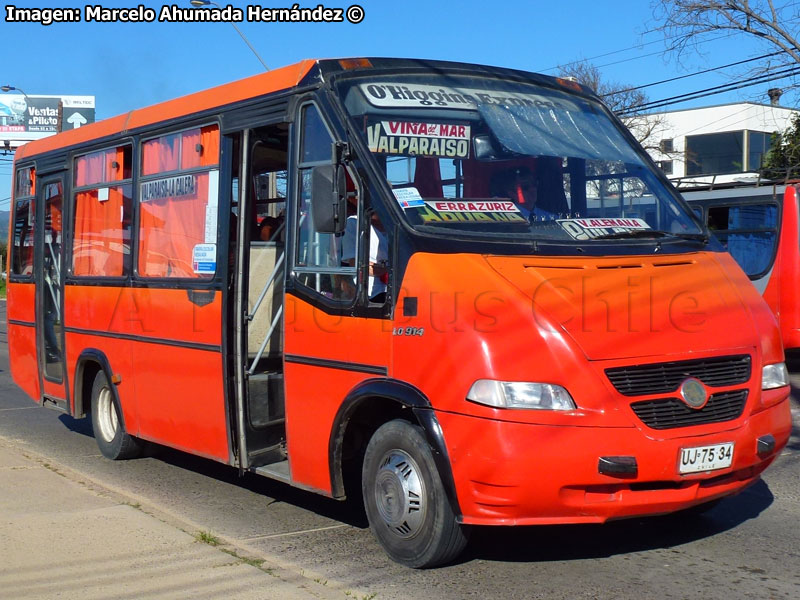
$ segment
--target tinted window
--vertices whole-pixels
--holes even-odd
[[[761,167],[765,156],[771,146],[771,134],[761,132],[749,131],[749,144],[748,165],[747,169],[750,171],[758,171]]]
[[[35,219],[35,170],[31,167],[17,169],[15,180],[14,225],[13,244],[11,258],[11,273],[18,275],[32,275],[33,269],[33,258]]]
[[[687,175],[739,173],[744,171],[743,138],[744,132],[739,131],[690,136],[686,136],[686,165]]]
[[[708,225],[718,239],[751,279],[759,277],[771,267],[777,241],[778,208],[776,204],[752,204],[750,205],[737,205],[713,206],[708,208]]]

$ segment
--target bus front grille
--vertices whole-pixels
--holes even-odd
[[[751,359],[749,355],[730,356],[619,367],[606,369],[605,373],[618,392],[626,396],[633,396],[668,393],[677,390],[681,383],[688,378],[693,377],[700,380],[707,386],[716,387],[736,385],[747,382],[751,374]]]
[[[748,394],[748,390],[736,390],[713,394],[702,409],[693,409],[677,398],[670,398],[644,401],[632,403],[631,407],[639,419],[647,426],[653,429],[668,429],[729,421],[736,419],[742,414]]]

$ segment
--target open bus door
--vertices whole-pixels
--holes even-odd
[[[41,374],[43,403],[68,411],[67,375],[65,362],[63,318],[63,257],[64,241],[63,236],[64,174],[39,177],[36,186],[38,198],[36,220],[41,224],[35,240],[35,306],[37,329],[36,341],[39,370]]]
[[[284,220],[288,164],[288,123],[279,123],[246,131],[240,135],[238,169],[234,169],[234,179],[238,173],[238,218],[236,222],[236,274],[234,287],[234,320],[235,418],[237,434],[238,462],[240,469],[262,468],[271,477],[288,480],[284,407],[283,366],[283,305],[285,270],[284,237],[285,225]]]

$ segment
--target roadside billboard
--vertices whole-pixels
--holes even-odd
[[[29,141],[49,136],[59,131],[76,128],[95,121],[95,96],[57,96],[45,95],[33,96],[21,94],[8,94],[0,96],[0,149],[13,149]],[[61,111],[60,126],[59,130],[59,111]]]

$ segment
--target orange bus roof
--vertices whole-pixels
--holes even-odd
[[[141,127],[273,92],[296,86],[315,64],[317,60],[304,60],[298,63],[167,101],[110,118],[56,135],[29,142],[16,151],[16,161],[54,150],[128,131]]]

